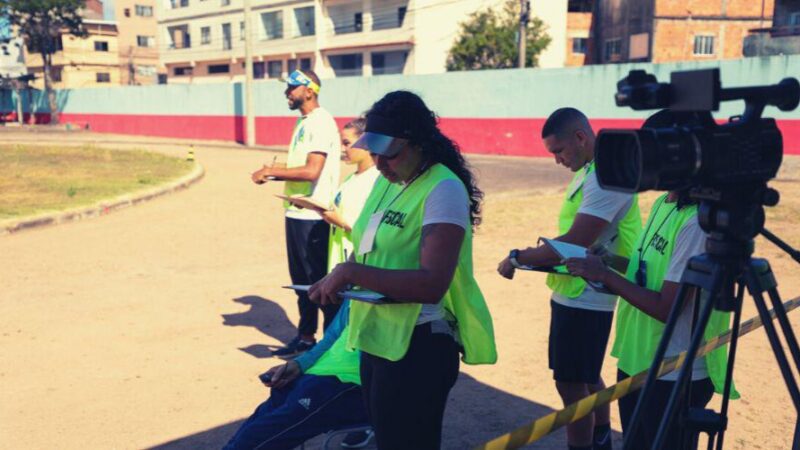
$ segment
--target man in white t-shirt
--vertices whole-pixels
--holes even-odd
[[[287,77],[285,94],[290,110],[299,110],[301,114],[293,131],[285,168],[265,166],[252,174],[252,180],[259,185],[271,179],[285,181],[284,194],[288,196],[299,195],[311,197],[318,204],[328,205],[332,203],[340,177],[340,137],[338,128],[332,115],[319,105],[318,99],[321,83],[317,75],[311,70],[296,70]],[[329,227],[316,211],[300,209],[285,202],[285,222],[287,251],[292,284],[311,285],[326,275]],[[332,321],[338,309],[338,305],[320,306],[310,301],[305,292],[297,292],[300,317],[297,336],[286,346],[272,353],[276,356],[291,356],[307,350],[314,345],[318,322],[318,310],[322,309],[324,317],[324,329]]]
[[[586,247],[605,247],[611,253],[628,257],[632,246],[642,226],[636,195],[604,190],[599,186],[594,166],[594,147],[595,135],[585,115],[575,108],[561,108],[552,113],[542,128],[542,139],[557,163],[566,167],[575,174],[567,190],[558,221],[559,233],[557,240]],[[553,291],[551,299],[551,316],[548,357],[557,389],[565,406],[604,388],[604,384],[600,374],[611,327],[617,296],[597,291],[580,279],[562,273],[548,275],[548,285]],[[567,426],[568,449],[573,450],[611,450],[609,406],[597,409],[586,418]],[[561,266],[560,257],[546,246],[514,250],[499,263],[498,272],[506,278],[512,279],[516,269],[525,266]]]

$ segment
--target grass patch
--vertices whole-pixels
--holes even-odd
[[[0,220],[14,219],[50,211],[56,211],[91,205],[103,200],[144,189],[178,178],[191,170],[194,163],[160,154],[136,150],[130,151],[111,150],[89,146],[79,147],[63,147],[7,145],[0,147]]]

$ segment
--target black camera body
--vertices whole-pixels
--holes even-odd
[[[639,70],[631,71],[629,76],[619,82],[615,98],[617,106],[628,106],[635,110],[663,109],[647,120],[641,129],[602,129],[594,143],[598,181],[603,188],[627,192],[640,192],[648,190],[688,190],[690,197],[701,203],[699,214],[701,225],[708,232],[718,232],[740,240],[752,239],[763,227],[763,206],[778,204],[777,192],[767,188],[766,183],[776,176],[782,162],[783,148],[782,135],[773,118],[761,118],[765,106],[772,105],[784,111],[795,109],[800,101],[800,84],[795,78],[786,78],[777,85],[726,89],[721,89],[719,69],[671,73],[671,83],[659,83],[654,76]],[[713,119],[712,111],[718,111],[720,101],[745,100],[744,114],[730,118],[728,122],[720,124]]]

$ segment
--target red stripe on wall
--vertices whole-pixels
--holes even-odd
[[[88,124],[89,129],[96,132],[195,139],[206,140],[220,140],[240,142],[244,142],[244,119],[240,116],[192,116],[158,115],[96,114],[80,114],[66,113],[61,115],[61,123]]]
[[[244,141],[245,119],[240,116],[178,116],[156,115],[92,114],[68,114],[62,114],[62,122],[75,124],[81,127],[88,126],[91,131],[135,135],[169,137],[205,140]],[[440,124],[443,132],[458,143],[465,153],[542,157],[549,155],[540,137],[545,118],[442,118]],[[257,145],[287,145],[290,141],[293,128],[298,117],[256,117]],[[800,154],[800,120],[781,120],[777,122],[783,134],[785,154]],[[591,119],[592,125],[597,130],[604,128],[637,128],[642,124],[642,119]],[[49,116],[37,114],[36,123],[47,123]],[[337,123],[340,127],[353,118],[337,118]],[[6,113],[3,118],[13,119],[12,113]]]

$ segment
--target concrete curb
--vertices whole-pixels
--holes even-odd
[[[193,170],[189,174],[167,184],[148,190],[125,195],[108,200],[104,200],[90,207],[84,207],[63,211],[43,214],[26,218],[10,220],[0,222],[0,236],[14,233],[25,230],[102,216],[114,211],[122,209],[185,189],[197,182],[204,177],[205,173],[203,166],[196,162]]]

